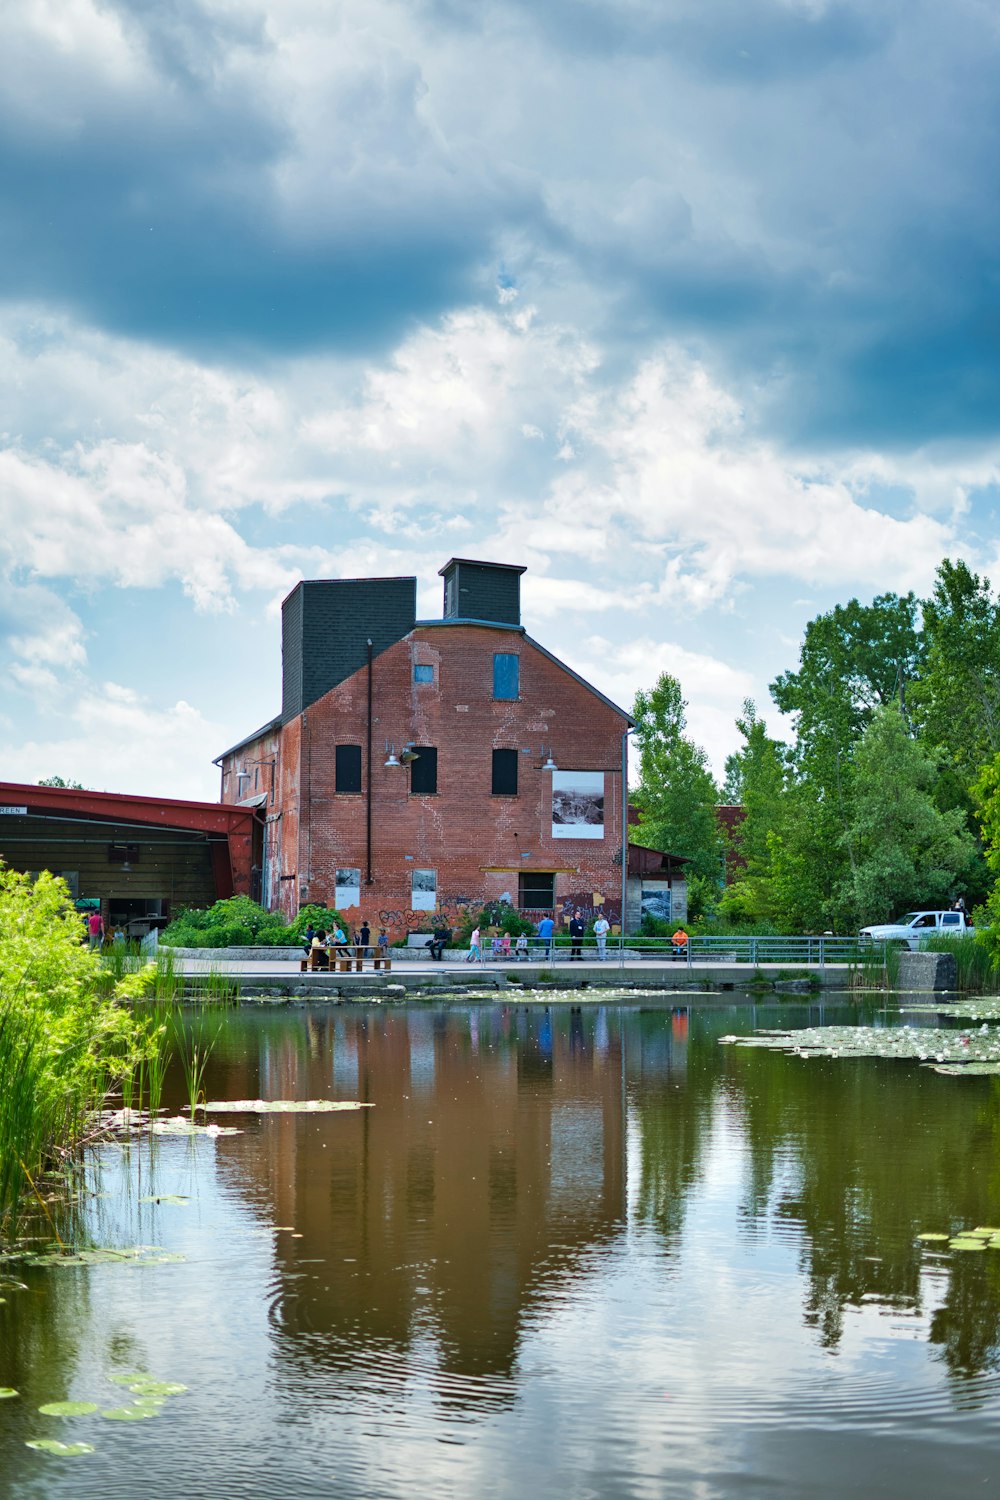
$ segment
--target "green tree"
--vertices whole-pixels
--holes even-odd
[[[1000,750],[1000,607],[991,595],[990,581],[971,572],[963,561],[944,560],[939,567],[932,596],[922,604],[927,663],[912,698],[922,734],[943,752],[944,767],[954,775],[959,788],[951,796],[968,807],[967,790],[985,762]]]
[[[37,786],[67,789],[75,789],[80,790],[84,789],[83,784],[77,781],[66,779],[56,775],[38,780]]]
[[[897,700],[905,708],[907,688],[920,671],[924,649],[916,625],[917,600],[912,593],[902,596],[886,593],[864,606],[854,599],[811,621],[806,627],[798,672],[782,673],[771,686],[772,697],[781,710],[794,716],[799,759],[804,763],[848,753],[864,731],[877,709]]]
[[[775,833],[774,868],[780,891],[778,904],[792,922],[809,930],[835,928],[848,919],[843,893],[853,885],[857,864],[852,818],[855,748],[877,711],[896,701],[905,715],[908,687],[919,673],[924,651],[916,625],[917,600],[912,593],[902,597],[887,592],[865,606],[854,599],[811,621],[805,631],[798,671],[782,673],[770,687],[776,706],[793,716],[797,740],[792,758],[798,795],[788,810],[795,816]]]
[[[767,922],[781,917],[773,875],[774,837],[786,821],[788,797],[788,748],[768,735],[765,721],[758,718],[755,704],[747,699],[736,725],[745,740],[741,749],[726,759],[725,801],[742,806],[744,816],[731,837],[729,855],[735,872],[720,901],[720,912],[735,922]]]
[[[723,873],[723,843],[715,811],[720,796],[704,750],[686,736],[686,707],[677,678],[664,672],[650,692],[637,692],[632,714],[636,722],[635,738],[639,751],[640,780],[631,800],[639,811],[638,841],[688,859],[689,907],[696,916],[717,896]]]
[[[939,906],[948,902],[977,852],[961,809],[940,810],[933,799],[937,770],[934,758],[909,734],[900,709],[893,705],[876,711],[854,754],[855,782],[848,831],[854,854],[849,877],[842,886],[841,916],[854,924],[888,920],[907,907],[917,905]]]
[[[972,786],[971,793],[980,819],[985,860],[994,879],[995,883],[984,905],[981,915],[985,922],[978,939],[986,944],[995,968],[1000,967],[1000,752],[986,762]]]

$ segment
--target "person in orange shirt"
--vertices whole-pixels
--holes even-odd
[[[679,927],[672,936],[673,950],[673,955],[682,957],[686,956],[688,944],[688,936],[683,927]]]

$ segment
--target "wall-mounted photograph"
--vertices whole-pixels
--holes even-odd
[[[415,911],[434,911],[437,903],[436,878],[436,870],[414,869],[412,873],[411,894],[411,909]]]
[[[561,770],[552,773],[552,838],[600,839],[604,837],[604,772]]]
[[[335,894],[334,903],[337,910],[342,911],[350,907],[360,906],[360,869],[336,868]]]
[[[670,885],[657,885],[651,886],[643,885],[641,889],[641,910],[643,915],[648,915],[660,921],[667,922],[672,921],[672,897]]]

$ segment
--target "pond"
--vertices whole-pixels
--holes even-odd
[[[373,1107],[348,1112],[219,1116],[241,1133],[134,1141],[95,1149],[69,1231],[96,1246],[142,1253],[111,1263],[0,1266],[0,1384],[19,1393],[0,1402],[0,1495],[5,1500],[345,1497],[614,1497],[933,1496],[1000,1485],[1000,1254],[959,1252],[919,1234],[1000,1225],[1000,1078],[945,1078],[908,1061],[805,1058],[718,1044],[722,1035],[859,1019],[859,1008],[816,1004],[729,1005],[686,997],[683,1006],[474,1004],[228,1010],[208,1066],[209,1099],[357,1099]],[[88,1446],[80,1456],[58,1456],[25,1445],[41,1439]],[[67,1400],[95,1405],[76,1416],[42,1414],[40,1406]],[[168,1104],[179,1111],[185,1083],[176,1076]]]

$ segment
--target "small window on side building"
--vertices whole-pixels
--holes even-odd
[[[514,749],[494,749],[492,753],[492,795],[497,796],[516,796],[518,791],[518,751]]]
[[[493,698],[503,700],[517,700],[519,696],[519,655],[511,653],[495,653],[493,659]]]
[[[413,746],[417,757],[410,762],[410,791],[414,794],[437,794],[437,751],[436,747]]]
[[[362,751],[360,745],[336,745],[335,750],[335,793],[360,793],[362,789]]]
[[[414,683],[433,683],[434,679],[434,669],[433,665],[415,664],[413,668],[413,679]]]

